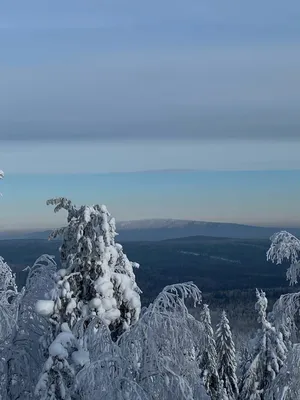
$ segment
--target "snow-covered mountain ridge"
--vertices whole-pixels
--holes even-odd
[[[137,220],[117,222],[118,242],[129,241],[155,241],[195,236],[223,237],[241,239],[269,239],[271,235],[281,230],[286,230],[297,236],[300,236],[300,228],[278,227],[266,227],[246,225],[231,223],[226,223],[186,220],[173,219],[146,219],[142,220]],[[0,233],[0,239],[47,239],[51,230],[28,232],[4,232]]]

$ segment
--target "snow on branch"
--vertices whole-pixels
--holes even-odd
[[[203,324],[190,315],[184,301],[190,298],[198,305],[201,301],[201,292],[192,282],[167,286],[163,290],[149,307],[144,310],[139,321],[120,337],[117,343],[120,347],[121,355],[126,362],[126,375],[139,384],[147,394],[152,394],[152,399],[172,399],[176,398],[193,399],[202,399],[206,398],[200,376],[198,355],[202,352],[204,347],[203,338]]]
[[[54,284],[54,276],[56,271],[57,265],[52,255],[44,254],[38,258],[35,262],[32,267],[30,267],[26,282],[26,286],[27,290],[35,288],[43,286],[42,289],[45,293],[47,287]]]
[[[296,321],[298,317],[299,313],[300,305],[300,292],[295,293],[290,293],[282,295],[280,297],[275,303],[272,310],[271,317],[272,315],[272,320],[276,328],[282,333],[286,343],[291,346],[292,341],[296,340],[297,330],[297,326]]]
[[[185,282],[187,283],[175,284],[166,286],[157,297],[154,302],[152,312],[156,311],[173,310],[175,311],[179,307],[185,310],[185,300],[190,299],[193,301],[194,307],[201,303],[202,299],[202,296],[201,292],[197,286],[191,282]]]
[[[201,301],[201,294],[198,288],[192,283],[169,285],[159,294],[154,302],[149,307],[145,308],[139,320],[120,336],[116,342],[112,340],[108,326],[98,317],[89,316],[78,321],[72,330],[74,335],[81,344],[84,354],[89,354],[89,360],[77,374],[73,393],[76,399],[82,399],[96,400],[104,395],[107,400],[121,399],[154,400],[193,399],[208,400],[199,373],[199,362],[196,355],[203,349],[202,336],[203,324],[192,317],[187,311],[184,301],[190,297],[197,303]]]
[[[270,387],[283,366],[285,365],[288,350],[285,344],[284,338],[280,330],[277,330],[275,325],[274,325],[268,320],[266,315],[267,303],[265,292],[256,290],[257,301],[255,307],[258,314],[258,320],[261,324],[261,328],[257,332],[251,356],[251,360],[248,365],[242,377],[241,384],[240,399],[254,399],[260,400],[265,399],[265,393]]]
[[[294,344],[291,350],[288,354],[287,359],[285,365],[281,369],[269,388],[265,393],[264,400],[294,400],[300,398],[300,387],[299,383],[300,375],[300,343]]]
[[[66,211],[70,211],[74,210],[74,206],[72,204],[71,200],[61,197],[57,198],[54,198],[47,200],[46,205],[55,205],[54,212],[56,213],[62,209],[65,209]]]
[[[285,259],[291,262],[290,266],[287,271],[286,275],[291,285],[297,284],[300,273],[299,253],[300,251],[300,242],[298,238],[286,231],[282,231],[275,234],[270,238],[271,242],[271,246],[267,252],[267,260],[277,264],[281,264]]]
[[[267,259],[278,264],[282,263],[284,259],[290,260],[292,264],[296,264],[298,261],[298,254],[300,250],[300,242],[298,238],[286,231],[282,231],[275,234],[270,238],[271,242],[271,246],[267,252]]]
[[[261,290],[256,289],[256,293],[257,301],[255,305],[255,309],[258,313],[258,322],[263,323],[267,322],[266,321],[267,310],[268,302],[265,292]]]
[[[11,269],[1,256],[0,258],[0,322],[1,320],[0,329],[0,341],[2,342],[6,340],[11,333],[13,329],[17,322],[18,312],[19,305],[22,297],[22,291],[20,294],[15,281],[17,277],[13,274]]]
[[[35,312],[35,304],[38,299],[54,286],[54,275],[56,268],[56,264],[52,256],[47,255],[43,255],[36,260],[32,267],[27,267],[26,270],[29,270],[25,286],[22,291],[22,298],[18,308],[18,315],[17,324],[10,338],[8,359],[7,366],[7,377],[8,379],[7,390],[8,399],[13,400],[21,399],[30,400],[33,398],[33,391],[42,366],[45,360],[43,351],[49,344],[44,342],[46,333],[49,329],[49,321]],[[43,343],[43,350],[38,344]]]
[[[236,359],[236,354],[235,345],[232,336],[230,325],[225,311],[223,311],[221,315],[221,319],[217,325],[216,334],[216,341],[217,361],[219,378],[221,382],[222,390],[225,391],[228,396],[228,399],[236,399],[238,395],[239,391],[238,386],[238,381],[236,373],[237,364]]]

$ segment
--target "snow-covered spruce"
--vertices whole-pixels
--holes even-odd
[[[204,385],[208,395],[214,400],[218,399],[218,395],[220,388],[220,384],[218,372],[217,367],[217,359],[216,346],[213,329],[212,327],[209,306],[205,303],[200,315],[200,320],[203,324],[204,328],[203,334],[204,338],[204,348],[200,358],[200,363],[199,365]]]
[[[51,234],[50,239],[62,235],[62,244],[60,248],[61,267],[56,276],[56,287],[49,295],[47,299],[42,299],[36,303],[36,310],[51,320],[53,328],[52,336],[56,344],[53,348],[62,350],[55,355],[51,350],[36,391],[37,396],[44,399],[60,399],[69,399],[68,389],[78,367],[73,365],[72,352],[81,350],[79,342],[74,338],[66,343],[59,342],[59,347],[55,341],[57,337],[66,332],[71,332],[75,324],[82,318],[90,316],[99,317],[108,327],[115,340],[133,324],[138,321],[141,309],[140,290],[136,284],[133,268],[140,265],[129,261],[120,244],[115,243],[116,230],[115,221],[111,216],[104,205],[100,205],[75,207],[70,200],[63,198],[49,200],[46,204],[55,205],[55,212],[65,208],[68,214],[67,218],[68,224],[65,228],[58,229]]]
[[[218,400],[230,400],[230,398],[227,393],[227,391],[224,385],[224,383],[221,379],[220,382],[220,388],[218,394]]]
[[[218,371],[219,377],[223,384],[224,390],[229,400],[236,399],[238,394],[238,383],[236,373],[236,366],[237,368],[236,358],[235,345],[233,341],[230,327],[228,318],[225,311],[223,311],[219,322],[217,326],[216,333],[216,341],[217,361]]]
[[[280,370],[284,365],[287,354],[287,348],[283,339],[282,333],[277,331],[275,327],[268,321],[266,313],[268,301],[264,292],[256,290],[257,301],[256,304],[256,309],[258,313],[258,320],[261,324],[261,328],[258,332],[256,337],[255,346],[253,350],[251,361],[248,366],[245,375],[242,380],[241,390],[239,398],[242,399],[261,400],[265,398],[265,394],[269,389]]]
[[[139,289],[135,281],[135,276],[133,272],[133,267],[138,267],[137,263],[130,262],[124,253],[121,245],[115,242],[116,231],[115,222],[104,205],[84,206],[77,208],[68,200],[63,198],[49,200],[47,204],[55,205],[55,212],[64,209],[68,211],[68,223],[67,227],[54,231],[50,238],[62,235],[62,244],[60,248],[61,267],[57,275],[57,291],[52,297],[55,303],[51,318],[58,323],[68,322],[70,329],[79,318],[91,314],[101,317],[111,330],[119,332],[126,329],[138,320],[141,307]]]

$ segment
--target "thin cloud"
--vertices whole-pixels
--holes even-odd
[[[28,140],[32,141],[53,140],[97,140],[160,139],[280,139],[285,138],[298,139],[300,134],[300,117],[298,111],[300,100],[300,82],[298,78],[300,64],[299,45],[284,46],[256,46],[246,49],[238,47],[177,51],[173,50],[166,54],[159,51],[107,55],[105,61],[95,57],[88,57],[79,64],[68,63],[21,68],[0,68],[0,83],[2,96],[0,100],[0,140]]]
[[[43,141],[52,141],[56,142],[67,141],[90,141],[153,140],[157,141],[164,140],[222,140],[226,139],[239,140],[287,140],[300,139],[300,118],[298,114],[282,110],[263,113],[259,111],[232,113],[211,112],[206,113],[182,114],[179,109],[177,114],[170,114],[159,120],[130,121],[126,120],[113,121],[83,121],[9,122],[4,123],[0,121],[0,140],[11,141],[23,140],[36,142]]]
[[[165,140],[155,141],[145,141],[116,142],[50,143],[41,142],[37,143],[29,142],[1,142],[0,151],[1,168],[5,171],[7,177],[12,174],[57,174],[68,173],[72,174],[93,173],[111,173],[145,171],[181,170],[285,170],[300,169],[300,161],[299,157],[300,147],[300,141],[230,141],[226,140],[220,141],[173,141]]]

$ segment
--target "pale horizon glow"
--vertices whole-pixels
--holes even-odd
[[[296,185],[300,178],[300,169],[295,170],[243,171],[210,170],[194,171],[173,170],[126,173],[46,174],[13,174],[5,178],[1,183],[1,190],[4,195],[1,199],[0,230],[28,229],[33,230],[64,226],[66,217],[63,212],[54,215],[52,207],[46,205],[46,200],[53,197],[67,197],[77,205],[88,204],[105,204],[117,221],[135,220],[157,218],[199,220],[205,221],[238,223],[264,226],[291,227],[300,226],[300,209],[298,200],[300,196],[300,185]]]

